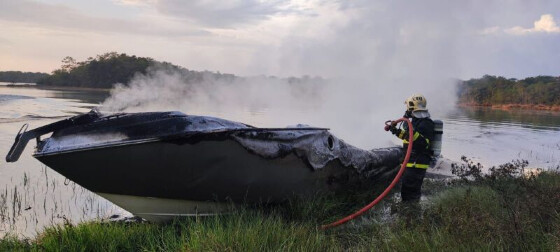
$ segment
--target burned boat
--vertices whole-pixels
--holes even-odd
[[[215,214],[230,202],[239,203],[274,202],[282,201],[294,195],[305,195],[347,187],[359,181],[368,181],[397,167],[403,154],[400,148],[387,148],[368,151],[356,148],[333,136],[328,129],[303,126],[287,128],[261,128],[213,117],[188,115],[178,112],[159,112],[106,114],[93,110],[88,113],[76,116],[28,131],[26,124],[18,133],[14,144],[6,157],[7,162],[17,161],[28,141],[35,138],[38,144],[33,155],[38,160],[69,179],[134,214],[149,220],[164,220],[179,216]],[[40,138],[50,133],[51,137]]]

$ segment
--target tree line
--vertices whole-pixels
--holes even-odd
[[[150,68],[156,68],[162,71],[168,71],[171,73],[180,73],[182,79],[188,82],[193,82],[202,80],[210,76],[216,79],[234,79],[236,76],[229,74],[214,73],[209,71],[194,71],[166,62],[160,62],[148,57],[138,57],[134,55],[130,56],[123,53],[110,52],[105,54],[97,55],[95,58],[91,57],[84,61],[79,62],[68,56],[63,59],[61,67],[48,76],[39,80],[37,85],[54,86],[66,86],[96,88],[112,88],[114,84],[120,83],[126,85],[137,74],[142,74],[146,75]]]
[[[35,83],[44,78],[48,76],[49,76],[49,74],[37,72],[32,72],[10,71],[1,71],[0,74],[0,82],[17,83]]]
[[[149,68],[154,68],[174,74],[180,73],[180,79],[186,83],[197,83],[207,80],[224,80],[228,83],[240,78],[231,74],[216,73],[208,71],[194,71],[166,62],[160,62],[148,57],[138,57],[134,55],[130,56],[124,53],[108,52],[79,62],[70,56],[63,58],[61,67],[50,74],[13,71],[7,72],[0,72],[0,82],[18,82],[35,83],[46,86],[58,86],[100,88],[112,88],[114,84],[119,83],[126,85],[137,74],[148,74]],[[560,77],[546,76],[529,77],[521,80],[496,76],[486,75],[481,78],[459,81],[459,87],[458,91],[459,103],[475,105],[520,104],[531,104],[560,105]],[[285,79],[289,84],[316,83],[324,82],[321,78],[305,76],[301,78],[292,77]],[[272,76],[267,78],[278,79]]]
[[[58,69],[53,71],[51,75],[38,81],[37,85],[54,86],[66,86],[79,87],[102,88],[111,88],[114,83],[126,83],[137,73],[146,73],[146,69],[156,62],[150,58],[131,56],[124,54],[119,54],[115,52],[110,52],[94,57],[89,57],[87,60],[79,62],[69,56],[65,57],[62,61],[62,66]]]
[[[480,105],[517,104],[524,104],[535,105],[539,104],[548,105],[560,105],[560,77],[544,76],[531,77],[519,80],[517,79],[498,76],[485,75],[481,78],[464,81],[460,81],[458,93],[459,99],[459,103],[465,104]]]

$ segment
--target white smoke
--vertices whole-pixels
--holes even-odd
[[[352,144],[362,148],[383,147],[396,142],[394,137],[383,131],[384,120],[401,118],[405,109],[403,102],[411,94],[420,93],[426,96],[432,117],[439,117],[454,106],[456,96],[454,79],[462,75],[459,48],[467,33],[459,29],[464,19],[462,5],[437,3],[440,12],[430,12],[431,4],[395,3],[371,4],[367,1],[358,6],[345,6],[341,4],[322,7],[320,15],[302,17],[304,22],[300,22],[278,42],[260,48],[255,54],[251,64],[246,66],[266,74],[310,74],[325,77],[323,81],[312,79],[293,84],[287,79],[255,77],[228,79],[215,78],[209,74],[197,79],[187,79],[179,73],[166,69],[152,69],[145,75],[138,75],[126,86],[120,85],[113,90],[110,98],[103,104],[105,108],[129,111],[178,110],[186,113],[211,115],[264,127],[281,127],[300,123],[330,128],[334,134]],[[405,14],[406,19],[398,19]]]
[[[379,91],[374,88],[364,88],[364,84],[352,79],[335,79],[325,80],[317,78],[289,79],[282,79],[267,77],[252,77],[218,78],[211,74],[204,74],[198,78],[188,78],[183,71],[174,69],[150,68],[146,75],[138,74],[126,85],[119,84],[111,91],[111,95],[102,105],[102,110],[132,112],[177,110],[189,114],[216,116],[262,127],[281,127],[298,124],[306,124],[314,126],[331,128],[332,132],[352,144],[362,148],[385,147],[391,144],[392,137],[382,129],[384,120],[400,118],[404,111],[403,101],[412,91],[403,90],[397,87],[389,88]],[[447,90],[440,89],[425,93],[428,98],[451,93],[453,85],[449,83],[441,83],[440,87],[447,86]],[[432,103],[439,104],[443,99],[433,99]],[[453,98],[444,103],[451,104]]]
[[[124,111],[128,112],[178,110],[186,113],[197,114],[207,114],[250,123],[260,126],[284,126],[288,124],[296,124],[308,117],[308,113],[318,109],[322,106],[325,95],[325,89],[328,85],[327,81],[318,78],[290,79],[282,79],[262,76],[254,77],[220,77],[210,73],[196,74],[173,68],[149,67],[147,74],[137,74],[127,85],[119,84],[111,91],[111,95],[102,105],[102,110],[113,111]],[[278,112],[285,112],[292,115],[273,114],[269,111]],[[301,115],[296,119],[294,115]]]

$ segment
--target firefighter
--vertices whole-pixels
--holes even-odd
[[[424,96],[419,94],[415,94],[406,99],[405,103],[407,108],[404,117],[411,119],[413,127],[413,143],[412,150],[409,161],[406,165],[406,169],[401,180],[401,196],[403,203],[415,203],[419,202],[421,195],[421,189],[424,177],[433,155],[430,144],[434,137],[434,124],[426,107],[427,102]],[[385,129],[403,140],[403,147],[405,151],[408,146],[408,124],[404,123],[401,129],[394,123],[389,124]]]

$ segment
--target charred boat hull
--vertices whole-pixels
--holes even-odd
[[[34,157],[67,178],[129,211],[148,220],[166,220],[177,216],[213,214],[224,210],[229,203],[279,202],[295,195],[301,196],[343,188],[373,179],[380,174],[393,170],[398,164],[402,154],[400,148],[391,148],[372,151],[363,151],[346,144],[333,136],[325,129],[312,128],[262,129],[214,118],[197,118],[179,114],[155,114],[126,114],[119,117],[105,117],[92,114],[90,119],[56,130],[50,138],[39,141]]]
[[[36,156],[36,158],[59,173],[87,189],[144,218],[152,220],[155,216],[159,219],[171,216],[214,213],[224,210],[224,206],[216,202],[244,202],[248,203],[267,202],[279,202],[294,194],[307,194],[341,185],[330,181],[336,181],[337,176],[347,178],[350,171],[339,165],[329,165],[320,171],[314,171],[293,154],[277,159],[269,160],[248,152],[232,139],[222,141],[207,141],[194,144],[178,144],[160,141],[113,147],[54,155]],[[166,205],[165,201],[174,206],[152,209],[153,205]]]

